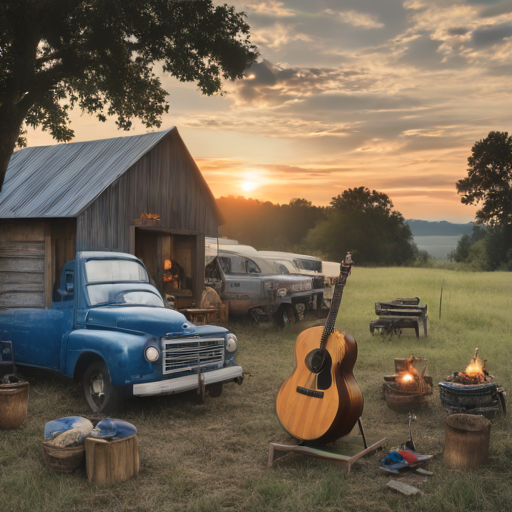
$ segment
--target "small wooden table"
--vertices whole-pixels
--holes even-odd
[[[218,315],[218,309],[212,308],[187,308],[185,309],[179,309],[179,312],[183,313],[187,318],[188,320],[196,325],[206,325],[215,320],[210,317]]]

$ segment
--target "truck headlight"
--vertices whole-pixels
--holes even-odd
[[[287,289],[285,288],[281,288],[277,290],[277,297],[281,298],[286,297],[287,293]]]
[[[151,346],[146,348],[145,353],[145,357],[147,361],[151,363],[155,362],[159,359],[160,355],[160,354],[159,350],[155,347]]]
[[[234,334],[231,333],[227,335],[226,347],[226,351],[232,353],[236,351],[238,347],[238,343],[237,338]]]

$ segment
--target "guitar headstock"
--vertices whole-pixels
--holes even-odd
[[[351,254],[349,251],[346,256],[340,265],[340,275],[338,279],[338,283],[345,284],[347,279],[351,272],[354,263],[352,259]]]

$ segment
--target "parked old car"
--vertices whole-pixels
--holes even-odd
[[[0,310],[1,335],[12,341],[15,360],[17,364],[54,370],[82,382],[85,400],[94,412],[110,412],[119,407],[125,397],[170,394],[196,389],[214,396],[220,395],[224,382],[243,382],[243,371],[234,358],[238,348],[237,337],[225,328],[214,326],[194,326],[181,313],[166,308],[159,292],[150,282],[147,270],[140,260],[129,254],[108,252],[78,252],[75,259],[65,264],[62,270],[60,287],[55,291],[51,308],[14,308]]]
[[[206,266],[206,284],[214,288],[224,302],[228,303],[230,315],[248,315],[256,321],[264,321],[273,320],[279,325],[283,327],[300,318],[301,312],[313,310],[317,311],[323,306],[323,282],[316,282],[314,277],[294,275],[283,273],[274,262],[260,257],[255,253],[246,254],[224,250],[220,250],[217,257]]]
[[[306,275],[310,275],[314,274],[318,275],[322,275],[322,259],[313,256],[277,251],[258,251],[258,256],[270,259],[284,259],[291,262],[296,269],[296,273],[300,273]]]

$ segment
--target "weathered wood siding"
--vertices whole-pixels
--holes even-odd
[[[133,229],[135,219],[140,219],[142,213],[151,213],[161,215],[159,229],[168,229],[175,233],[195,235],[197,240],[195,253],[194,296],[199,298],[204,283],[204,265],[205,257],[204,236],[217,236],[219,224],[222,218],[209,189],[200,172],[177,131],[173,129],[168,135],[109,187],[86,209],[77,217],[77,251],[92,250],[134,252]]]
[[[43,308],[45,304],[45,223],[40,221],[18,220],[6,220],[0,219],[0,307],[38,307]]]
[[[65,262],[75,259],[76,219],[0,219],[0,307],[51,307],[54,284],[60,282],[60,272]]]
[[[159,143],[98,197],[77,219],[77,251],[90,250],[130,251],[130,228],[133,219],[140,219],[141,213],[155,213],[161,216],[160,227],[197,233],[205,236],[217,236],[218,222],[211,201],[206,192],[207,186],[177,131],[173,130]]]

